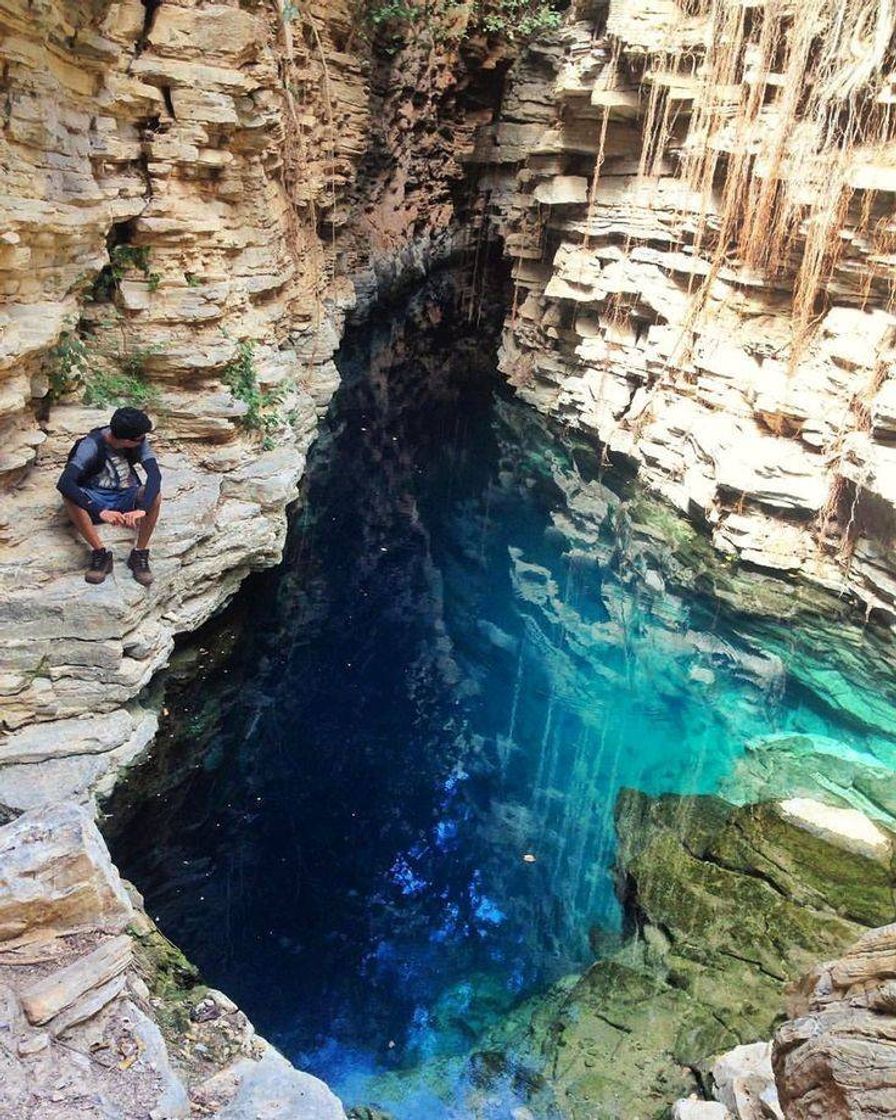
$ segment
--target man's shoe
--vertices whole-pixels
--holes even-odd
[[[134,549],[131,552],[126,564],[131,570],[134,579],[143,586],[147,587],[152,584],[154,577],[149,566],[149,549]]]
[[[101,584],[112,571],[113,565],[113,555],[111,551],[101,548],[92,551],[89,565],[85,575],[86,582],[93,584]]]

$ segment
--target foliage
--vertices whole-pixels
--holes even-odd
[[[362,19],[374,30],[385,30],[392,35],[392,46],[412,24],[423,25],[435,40],[463,33],[463,28],[478,29],[515,41],[527,40],[541,32],[558,27],[561,21],[560,0],[474,0],[465,4],[444,0],[367,0],[362,9]]]
[[[157,388],[148,381],[145,367],[147,359],[161,348],[159,343],[124,353],[110,351],[83,337],[73,330],[64,332],[56,345],[49,351],[49,403],[54,402],[83,387],[83,404],[100,407],[129,404],[142,407],[156,403],[159,396]]]
[[[87,355],[87,349],[83,340],[75,331],[64,331],[58,342],[50,351],[49,384],[49,394],[51,402],[58,400],[74,390],[83,382],[83,369]]]
[[[262,389],[258,382],[253,341],[241,340],[237,345],[237,356],[224,367],[223,379],[230,389],[234,397],[246,405],[247,409],[240,422],[245,429],[264,435],[262,446],[267,450],[273,446],[272,433],[285,424],[279,409],[285,391],[280,387],[268,390]]]
[[[161,275],[151,269],[151,257],[152,251],[149,246],[134,246],[127,244],[117,244],[110,251],[110,263],[101,270],[93,286],[93,301],[100,302],[112,298],[121,281],[129,270],[136,270],[142,272],[150,292],[156,291],[161,284]]]
[[[114,370],[97,370],[91,373],[85,382],[84,403],[96,407],[130,405],[141,407],[150,406],[158,400],[158,390],[141,375],[135,372],[133,365],[128,372],[124,369]]]
[[[202,286],[202,280],[194,273],[188,271],[184,273],[185,280],[189,288],[196,288]]]
[[[484,30],[493,33],[501,34],[513,41],[530,39],[541,32],[557,28],[561,21],[561,13],[550,0],[484,0],[479,5],[479,20]]]
[[[387,2],[373,4],[368,7],[366,14],[368,21],[375,27],[389,23],[411,23],[419,19],[425,10],[403,0],[387,0]]]

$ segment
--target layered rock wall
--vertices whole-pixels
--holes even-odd
[[[0,4],[6,86],[0,285],[4,298],[0,352],[0,621],[3,637],[0,803],[27,809],[61,796],[84,800],[108,790],[116,773],[152,740],[156,717],[134,700],[170,655],[175,633],[197,627],[230,597],[250,570],[276,562],[282,550],[286,506],[295,496],[318,419],[339,382],[332,358],[347,312],[464,247],[470,232],[463,213],[475,210],[465,167],[477,125],[493,114],[507,57],[461,27],[435,45],[425,34],[409,35],[396,54],[379,52],[371,30],[351,4],[142,2],[24,4]],[[124,573],[91,590],[82,583],[83,545],[69,529],[54,484],[73,441],[125,402],[144,404],[157,420],[156,448],[164,474],[164,513],[153,543],[154,586],[148,594]],[[126,531],[103,528],[120,566],[129,545]]]
[[[891,227],[893,176],[884,107],[890,95],[887,53],[893,18],[882,8],[876,25],[855,32],[862,68],[841,54],[835,25],[813,5],[811,46],[801,42],[776,6],[696,5],[611,0],[608,10],[578,7],[579,20],[536,48],[515,71],[494,142],[499,153],[520,140],[522,164],[496,177],[492,206],[514,266],[515,295],[504,336],[502,368],[526,400],[600,442],[611,463],[626,462],[679,509],[708,526],[717,550],[788,577],[801,577],[843,593],[890,622],[896,594],[890,544],[894,525],[893,341]],[[840,121],[840,130],[817,136],[822,120]],[[850,131],[860,117],[865,123],[861,138]],[[811,19],[806,8],[793,27]]]
[[[131,702],[170,653],[174,633],[197,625],[231,595],[248,571],[278,559],[285,527],[284,506],[292,499],[317,422],[339,380],[331,359],[353,291],[350,279],[336,275],[332,242],[321,236],[364,145],[368,105],[360,60],[333,45],[351,29],[347,5],[310,6],[289,19],[272,4],[5,4],[0,10],[6,83],[1,278],[3,296],[2,476],[3,724],[7,731],[4,801],[22,808],[59,796],[87,797],[106,773],[141,749],[153,734],[155,718]],[[125,400],[145,403],[158,420],[157,450],[163,470],[165,509],[154,555],[158,581],[149,595],[116,578],[91,591],[80,580],[83,551],[68,532],[54,484],[70,445]],[[128,534],[106,530],[120,563]],[[37,720],[47,727],[14,733]]]

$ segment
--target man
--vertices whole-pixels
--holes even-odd
[[[154,581],[149,562],[149,542],[159,516],[161,501],[161,472],[146,437],[153,427],[148,416],[138,408],[126,407],[115,410],[107,427],[94,429],[76,443],[57,484],[70,519],[93,551],[85,577],[87,583],[100,584],[112,570],[114,556],[103,545],[96,528],[101,522],[137,529],[137,538],[127,562],[135,580],[146,588]],[[145,482],[141,483],[134,468],[139,465],[145,473]]]

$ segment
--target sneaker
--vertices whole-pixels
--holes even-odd
[[[113,565],[113,555],[111,551],[101,548],[92,551],[89,565],[85,575],[86,582],[93,584],[101,584],[112,571]]]
[[[131,570],[134,579],[144,587],[148,587],[153,581],[154,577],[149,566],[149,549],[139,549],[133,548],[127,561],[127,565]]]

